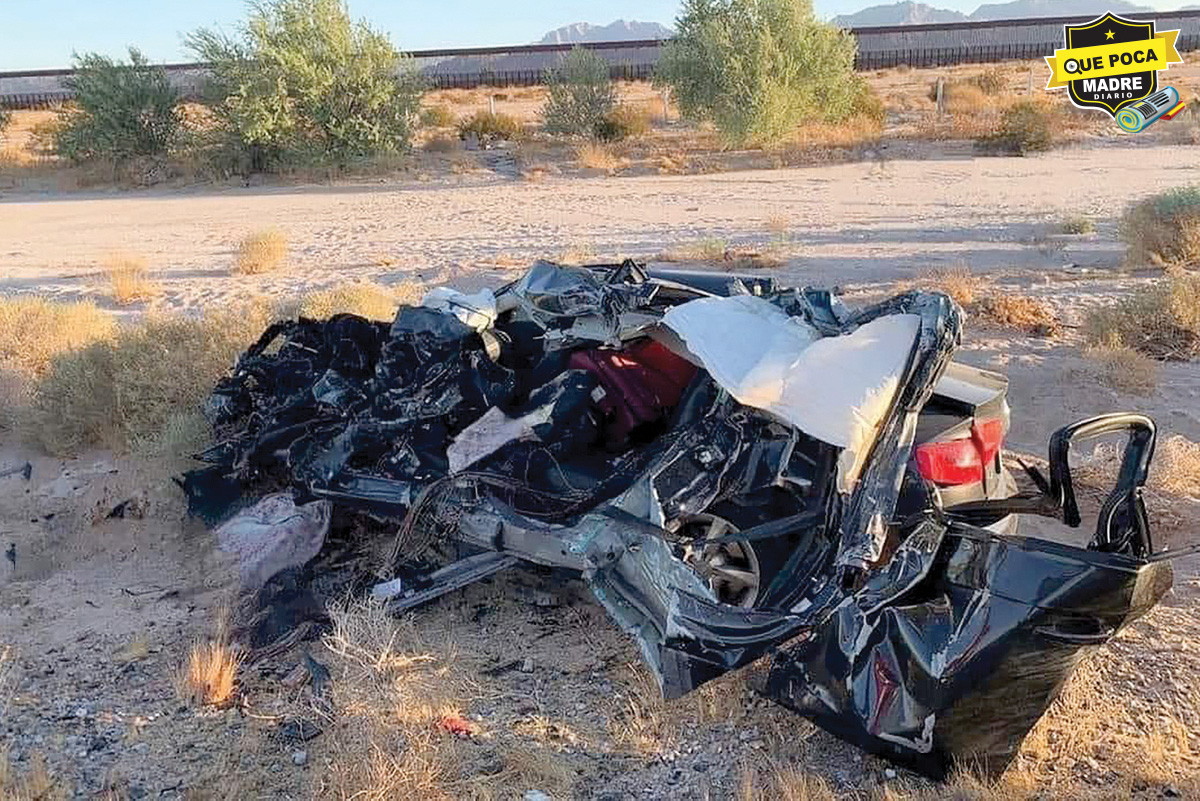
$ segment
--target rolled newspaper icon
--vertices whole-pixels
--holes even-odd
[[[1123,109],[1117,114],[1117,122],[1124,130],[1135,133],[1143,130],[1176,107],[1180,101],[1178,92],[1173,87],[1165,87],[1145,99]]]

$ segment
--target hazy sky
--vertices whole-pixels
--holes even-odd
[[[243,0],[7,0],[0,0],[0,71],[68,66],[72,51],[94,51],[120,56],[126,45],[135,44],[154,61],[191,60],[180,44],[181,34],[201,26],[217,25],[230,30],[244,14]],[[410,49],[496,45],[533,42],[549,30],[574,22],[608,23],[619,18],[671,23],[679,7],[679,0],[607,0],[598,3],[573,0],[462,0],[435,3],[427,0],[349,0],[352,15],[369,19],[374,26],[388,32],[399,48]],[[816,0],[817,13],[829,17],[890,0]],[[979,5],[980,0],[925,0],[928,4],[970,12]],[[1143,0],[1144,4],[1176,8],[1181,2]]]

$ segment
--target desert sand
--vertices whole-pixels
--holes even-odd
[[[1195,147],[1069,148],[1030,158],[976,158],[965,148],[935,160],[886,159],[822,167],[704,175],[516,181],[498,176],[462,176],[431,183],[366,183],[277,188],[0,196],[0,294],[36,293],[108,304],[99,264],[113,252],[145,257],[164,291],[151,304],[112,309],[128,317],[159,310],[188,312],[261,294],[280,298],[348,281],[450,283],[466,288],[505,281],[534,258],[644,258],[706,238],[751,248],[781,241],[787,263],[770,273],[787,282],[843,286],[850,302],[882,294],[936,267],[966,267],[984,281],[1046,299],[1067,325],[1063,337],[1051,341],[973,325],[958,358],[1009,374],[1014,421],[1008,448],[1037,456],[1054,428],[1084,416],[1119,409],[1142,409],[1157,418],[1163,433],[1200,441],[1200,363],[1164,365],[1153,393],[1139,397],[1099,384],[1082,355],[1077,327],[1084,310],[1152,280],[1156,272],[1124,269],[1115,223],[1128,201],[1193,181],[1200,164]],[[321,760],[332,759],[328,736],[306,746],[303,766],[291,747],[272,741],[254,715],[192,713],[172,699],[171,678],[189,639],[205,632],[219,594],[204,577],[206,538],[180,523],[179,502],[166,485],[148,494],[146,519],[128,522],[91,515],[156,482],[136,462],[100,452],[67,462],[40,457],[13,440],[0,449],[0,466],[32,459],[33,477],[0,479],[0,540],[15,542],[21,558],[14,569],[0,563],[0,633],[19,650],[9,733],[19,762],[41,753],[85,795],[108,785],[164,797],[195,797],[217,777],[247,770],[243,791],[258,797],[305,797],[320,787]],[[558,754],[578,775],[574,797],[731,797],[739,781],[739,766],[770,751],[829,780],[841,793],[865,792],[896,777],[890,769],[732,684],[733,711],[687,724],[654,756],[630,759],[612,744],[636,687],[633,649],[575,587],[548,610],[505,598],[514,585],[504,580],[445,600],[419,624],[474,671],[529,657],[533,669],[479,680],[480,696],[468,709],[494,730],[536,712],[587,735]],[[1200,750],[1193,681],[1200,670],[1200,562],[1192,558],[1177,565],[1177,587],[1164,605],[1102,653],[1089,676],[1124,706],[1111,728],[1136,734],[1164,710],[1190,726],[1193,749]],[[283,230],[291,244],[286,270],[261,276],[231,275],[234,250],[244,235],[269,226]],[[1079,786],[1102,788],[1111,775],[1103,756],[1083,747],[1056,759],[1046,797],[1067,797]],[[1060,235],[1062,220],[1080,214],[1096,221],[1095,235]],[[1196,506],[1183,499],[1179,508],[1191,530],[1171,537],[1195,536]],[[274,675],[246,678],[253,690],[278,684]],[[128,657],[131,641],[146,643],[146,654]],[[1147,785],[1155,794],[1188,778]],[[1068,709],[1057,730],[1072,730]]]

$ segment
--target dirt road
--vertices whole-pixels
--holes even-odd
[[[281,292],[363,277],[394,281],[480,267],[496,260],[523,262],[572,250],[603,256],[648,256],[675,245],[712,237],[733,244],[763,244],[772,236],[767,226],[785,226],[792,256],[784,275],[813,282],[842,284],[895,279],[932,266],[961,264],[980,271],[1057,268],[1067,263],[1110,268],[1118,260],[1112,222],[1130,199],[1184,183],[1200,166],[1200,151],[1179,147],[1103,148],[1057,151],[1031,158],[975,158],[967,151],[938,160],[869,162],[810,168],[703,175],[549,180],[539,183],[462,176],[456,183],[394,184],[0,197],[0,292],[37,291],[73,296],[98,292],[93,274],[102,258],[116,251],[141,255],[168,280],[162,306],[187,309],[250,291]],[[268,226],[282,228],[293,244],[288,272],[232,281],[228,274],[234,248],[248,232]],[[1101,236],[1064,251],[1045,236],[1066,214],[1096,218]]]

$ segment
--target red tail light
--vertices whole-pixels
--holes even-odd
[[[986,466],[990,464],[1002,447],[1006,426],[1001,418],[977,421],[973,424],[970,438],[921,444],[914,449],[914,455],[920,475],[941,486],[955,486],[979,482],[984,479]]]

